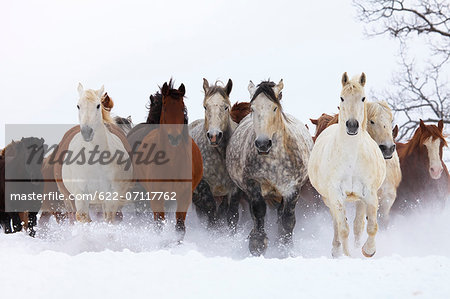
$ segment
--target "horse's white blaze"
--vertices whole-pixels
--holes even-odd
[[[366,131],[365,104],[362,100],[364,96],[363,86],[365,82],[365,74],[349,81],[345,73],[342,80],[343,88],[341,95],[345,101],[341,102],[339,123],[329,127],[322,132],[317,139],[310,156],[308,168],[308,172],[311,183],[322,196],[325,203],[329,208],[332,216],[335,233],[332,252],[334,257],[340,253],[340,246],[343,245],[344,254],[349,256],[348,245],[348,238],[349,230],[345,214],[345,201],[362,201],[358,204],[355,220],[355,240],[358,242],[361,235],[364,221],[364,215],[367,214],[368,223],[367,228],[368,238],[363,247],[363,253],[368,256],[375,254],[375,235],[377,231],[377,219],[378,201],[377,192],[386,177],[386,163],[377,144]],[[356,135],[348,135],[345,121],[350,119],[356,119],[359,123],[359,128]]]
[[[424,143],[428,152],[429,164],[429,171],[431,178],[435,179],[439,179],[441,176],[443,169],[443,168],[439,153],[440,151],[440,144],[441,140],[437,139],[433,140],[430,136]]]
[[[117,161],[120,157],[123,161],[130,158],[120,138],[115,135],[108,130],[104,123],[101,108],[97,110],[97,105],[100,104],[100,98],[103,93],[103,86],[99,91],[89,90],[84,91],[81,83],[78,88],[80,99],[78,102],[79,110],[80,127],[87,126],[93,130],[92,139],[87,141],[81,132],[75,135],[69,145],[68,150],[73,152],[72,160],[79,153],[84,152],[83,156],[80,155],[77,160],[80,163],[63,164],[62,171],[62,177],[65,186],[70,193],[77,196],[90,196],[97,195],[93,202],[86,200],[76,200],[75,204],[77,211],[77,219],[84,221],[89,221],[89,203],[102,203],[107,221],[113,221],[115,214],[122,203],[118,200],[99,201],[100,191],[106,197],[108,192],[117,199],[121,199],[129,188],[131,184],[133,170],[131,166],[125,171],[126,164],[118,164]],[[102,155],[108,155],[104,153],[109,153],[108,158],[103,157],[109,163],[90,163],[86,160],[90,158],[94,161],[98,161]],[[124,153],[122,158],[118,154],[113,161],[112,158],[116,152]],[[91,152],[95,153],[91,158]]]

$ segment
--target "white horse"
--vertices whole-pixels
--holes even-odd
[[[364,215],[367,214],[367,229],[368,237],[362,249],[362,253],[367,257],[373,256],[376,252],[375,237],[378,228],[377,221],[378,200],[377,192],[386,177],[386,164],[377,143],[373,140],[367,132],[367,112],[364,89],[366,78],[364,73],[357,78],[349,79],[346,72],[342,77],[342,84],[339,123],[326,128],[317,139],[310,156],[308,167],[308,172],[311,183],[322,196],[324,203],[329,207],[333,220],[334,234],[332,254],[335,258],[341,254],[341,245],[345,255],[349,256],[348,245],[349,228],[345,213],[345,201],[356,201],[356,214],[354,224],[355,243],[358,244],[364,227]]]
[[[78,86],[79,100],[77,105],[81,132],[76,134],[70,142],[68,149],[74,156],[79,155],[75,163],[64,163],[62,167],[62,176],[64,185],[70,193],[77,197],[75,201],[76,213],[76,219],[81,222],[90,222],[89,211],[90,203],[102,203],[105,220],[112,223],[116,214],[125,197],[125,193],[132,183],[133,173],[132,166],[120,162],[127,160],[129,156],[122,140],[110,131],[107,126],[114,126],[114,121],[107,110],[102,106],[101,99],[104,92],[103,86],[98,90],[85,90],[80,82]]]

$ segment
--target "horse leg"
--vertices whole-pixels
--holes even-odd
[[[389,225],[390,215],[390,211],[393,204],[396,198],[396,190],[394,186],[387,186],[383,188],[383,186],[381,187],[379,191],[379,213],[378,211],[380,225],[382,229],[387,229],[388,225]]]
[[[75,201],[76,213],[76,220],[79,222],[85,223],[87,222],[91,222],[91,219],[89,215],[89,200],[77,200]]]
[[[368,239],[367,240],[362,248],[362,252],[364,256],[368,257],[372,257],[376,251],[375,238],[378,228],[377,220],[378,200],[376,193],[369,196],[365,201],[366,202],[367,210],[366,209],[368,223],[367,226]]]
[[[208,184],[202,179],[194,192],[192,196],[192,200],[196,208],[196,212],[201,220],[205,220],[206,218],[208,228],[213,228],[216,224],[216,203],[214,199],[213,195]]]
[[[150,200],[150,206],[153,212],[154,219],[156,226],[158,232],[162,231],[164,224],[165,219],[164,204],[164,200],[156,199],[154,200]]]
[[[359,200],[360,201],[356,201],[355,206],[356,204],[356,210],[355,217],[353,225],[355,241],[355,247],[360,247],[361,245],[361,236],[364,229],[364,225],[365,223],[364,219],[366,207],[365,208],[365,204],[363,201]]]
[[[254,224],[254,226],[249,236],[249,249],[251,254],[255,256],[259,256],[265,252],[267,248],[268,240],[265,230],[264,225],[265,217],[267,208],[266,203],[263,197],[258,183],[254,182],[249,184],[249,188],[247,189],[248,195],[247,195],[250,200],[250,210],[251,214]]]
[[[177,199],[176,220],[176,225],[175,227],[177,232],[179,236],[179,241],[182,241],[184,237],[185,233],[185,222],[187,211],[191,203],[191,194],[186,194],[186,192],[183,192],[179,194],[183,197]],[[185,191],[189,191],[193,189],[189,188],[186,190],[182,190]]]
[[[2,223],[0,223],[3,228],[5,234],[8,234],[12,233],[11,222],[11,217],[9,212],[0,212],[1,222]]]
[[[13,232],[19,232],[21,231],[23,227],[22,225],[22,221],[18,212],[10,212],[11,216],[13,228]]]
[[[334,234],[332,254],[333,257],[337,257],[340,256],[340,245],[342,245],[343,254],[349,257],[348,242],[349,228],[345,214],[345,210],[342,201],[335,200],[330,208],[330,211],[333,218]]]
[[[36,232],[33,227],[37,225],[37,212],[28,212],[28,228],[29,234],[31,237],[35,237]]]
[[[279,215],[279,235],[280,243],[284,246],[291,247],[293,244],[292,238],[293,234],[293,230],[296,224],[295,211],[296,204],[298,200],[298,196],[299,192],[296,191],[291,195],[287,197],[283,197],[283,201],[281,207],[280,205],[281,212]]]
[[[228,226],[232,234],[234,234],[235,233],[237,228],[237,224],[239,220],[239,206],[241,199],[246,195],[243,191],[238,188],[235,189],[238,189],[231,193],[229,208],[227,212],[227,220]]]
[[[107,223],[114,223],[116,219],[116,214],[118,210],[119,206],[119,202],[114,200],[113,201],[105,202],[102,205],[104,213],[104,218]]]

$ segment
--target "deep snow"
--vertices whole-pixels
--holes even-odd
[[[332,224],[327,211],[304,218],[298,208],[294,247],[289,254],[277,247],[275,240],[277,228],[274,211],[270,211],[266,222],[270,244],[265,257],[249,257],[247,238],[251,225],[248,214],[244,213],[238,233],[231,237],[225,232],[209,232],[200,223],[194,210],[188,214],[187,231],[184,243],[180,245],[173,241],[175,237],[172,223],[168,224],[161,234],[156,233],[151,222],[144,219],[132,219],[133,211],[130,206],[125,211],[125,219],[129,220],[117,225],[95,222],[85,225],[59,225],[52,219],[46,232],[41,227],[34,239],[23,233],[8,235],[0,234],[0,298],[9,298],[15,294],[30,294],[38,298],[110,297],[114,298],[139,296],[172,298],[177,296],[195,298],[205,297],[220,298],[244,297],[251,298],[297,297],[370,298],[402,298],[407,297],[430,298],[450,298],[450,205],[442,211],[421,211],[408,217],[396,217],[387,231],[380,230],[377,236],[377,253],[373,259],[363,258],[359,248],[353,248],[351,258],[331,259]],[[351,208],[348,214],[350,225],[354,214]],[[447,166],[450,155],[446,152]]]

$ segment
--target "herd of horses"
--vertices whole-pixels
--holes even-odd
[[[316,126],[315,136],[311,136],[306,125],[284,111],[282,105],[283,79],[278,83],[263,81],[256,86],[251,80],[248,87],[250,101],[231,104],[230,97],[233,85],[231,78],[226,85],[219,81],[212,84],[203,79],[205,117],[188,124],[187,110],[184,102],[185,88],[184,83],[175,89],[172,79],[162,85],[156,93],[150,96],[147,121],[134,127],[130,118],[112,117],[111,113],[114,103],[102,86],[99,90],[85,89],[80,83],[78,87],[79,99],[77,105],[79,124],[67,131],[56,148],[46,155],[47,146],[42,138],[29,137],[14,141],[3,149],[0,156],[0,223],[6,233],[21,231],[25,227],[33,237],[39,211],[39,224],[44,226],[53,215],[59,221],[91,222],[92,206],[100,207],[105,220],[112,223],[123,220],[122,207],[130,201],[122,200],[131,189],[143,193],[158,190],[177,190],[175,220],[175,228],[181,242],[186,230],[185,221],[187,212],[192,201],[198,216],[211,229],[226,227],[232,232],[236,232],[240,211],[249,211],[254,225],[248,238],[250,254],[263,255],[269,245],[265,228],[267,205],[278,212],[278,245],[287,248],[292,247],[296,207],[306,210],[328,207],[333,220],[334,235],[332,246],[332,256],[349,255],[348,241],[349,229],[346,213],[346,202],[355,202],[354,236],[356,246],[361,247],[360,243],[365,225],[368,237],[362,247],[362,253],[369,258],[376,253],[375,237],[379,223],[384,229],[388,227],[390,215],[394,213],[404,214],[431,206],[441,210],[450,194],[450,176],[443,159],[443,147],[447,146],[442,120],[435,124],[425,124],[422,119],[412,138],[406,143],[395,142],[399,127],[392,127],[393,116],[388,105],[384,101],[367,102],[364,91],[366,77],[364,73],[351,79],[344,73],[341,80],[342,86],[338,113],[334,115],[323,114],[317,119],[310,119]],[[35,207],[12,211],[5,208],[7,195],[14,192],[41,193],[58,192],[67,200],[60,201],[34,201]],[[152,214],[156,229],[162,229],[167,222],[165,200],[149,200],[150,209],[139,201],[135,202],[136,213]],[[85,152],[108,153],[109,163],[67,163],[67,154]],[[171,157],[164,163],[138,163],[138,158],[154,155],[152,144],[164,144],[165,154]],[[19,178],[26,182],[19,185],[20,190],[5,187],[10,178]],[[74,194],[96,194],[93,201],[67,199]],[[118,194],[119,200],[100,200],[101,192]],[[27,159],[36,148],[38,153],[36,160]],[[131,161],[131,166],[123,161]]]

